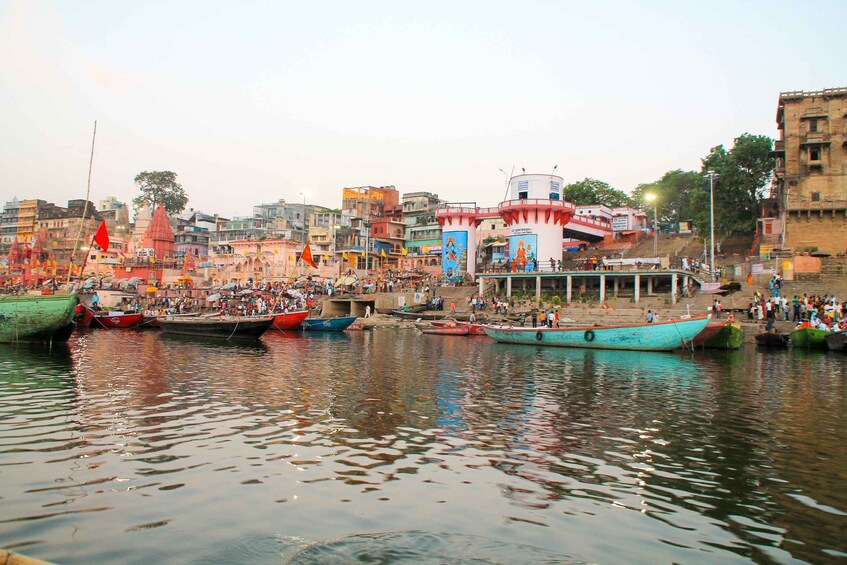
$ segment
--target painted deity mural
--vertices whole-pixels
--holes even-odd
[[[452,232],[444,232],[442,238],[442,259],[443,273],[442,278],[452,281],[457,281],[463,279],[463,274],[462,263],[465,258],[467,247],[468,233],[463,231],[454,231]]]
[[[512,235],[509,239],[509,258],[512,272],[530,272],[536,269],[537,261],[537,235],[533,234],[523,234],[519,235]]]

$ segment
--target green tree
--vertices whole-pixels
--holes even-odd
[[[660,221],[675,221],[694,219],[696,212],[692,205],[692,197],[707,187],[707,182],[700,172],[678,170],[668,171],[658,181],[639,185],[633,190],[632,199],[646,210],[657,207]],[[657,197],[653,202],[649,202],[646,197],[647,194],[653,194]]]
[[[604,205],[610,207],[631,206],[633,201],[628,195],[622,191],[612,188],[609,184],[599,180],[590,178],[584,179],[564,186],[562,190],[562,199],[578,205]]]
[[[745,133],[734,140],[733,148],[728,151],[721,145],[714,148],[702,161],[702,173],[712,171],[717,175],[713,184],[715,229],[720,232],[749,234],[755,232],[758,209],[758,200],[763,197],[773,173],[774,161],[769,156],[773,143],[772,139],[766,136]],[[705,186],[706,190],[696,195],[692,201],[695,212],[695,221],[701,229],[709,229],[709,198],[707,181]]]
[[[184,210],[188,201],[188,198],[183,188],[176,180],[177,174],[170,171],[146,171],[139,173],[133,181],[138,185],[141,195],[132,200],[136,210],[144,206],[150,206],[154,207],[161,204],[168,214],[178,214]]]

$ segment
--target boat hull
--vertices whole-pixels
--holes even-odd
[[[847,351],[847,331],[838,331],[828,334],[825,339],[828,349],[835,351]]]
[[[648,351],[671,351],[691,342],[696,335],[701,332],[708,322],[707,316],[677,320],[671,320],[654,323],[632,324],[613,326],[587,326],[568,328],[516,328],[501,326],[484,326],[485,332],[498,342],[515,344],[600,349]]]
[[[92,327],[97,327],[106,329],[123,328],[131,328],[137,325],[142,321],[143,313],[131,313],[133,314],[119,313],[99,312],[94,314],[92,323]]]
[[[465,336],[470,335],[470,327],[467,325],[457,325],[453,326],[436,326],[420,328],[420,331],[425,334],[440,335]]]
[[[827,349],[826,337],[830,332],[809,327],[794,330],[789,334],[793,347],[813,349],[819,349],[823,350]]]
[[[195,317],[185,318],[159,317],[159,324],[163,333],[200,337],[210,337],[228,339],[257,339],[269,329],[271,328],[274,322],[274,316],[268,316],[256,318],[225,316],[219,316],[208,318],[199,318]]]
[[[772,331],[770,332],[764,332],[755,336],[756,344],[763,347],[769,347],[786,348],[790,342],[789,335]]]
[[[44,295],[0,296],[0,342],[6,343],[29,342],[54,342],[67,341],[74,327],[73,322],[79,300],[77,294],[65,295]]]
[[[276,314],[273,322],[272,329],[284,331],[289,330],[296,330],[300,329],[302,323],[310,313],[307,309],[302,311],[295,311]]]
[[[302,321],[301,326],[304,331],[344,331],[356,320],[357,316],[345,316],[347,317],[323,318],[307,318]]]
[[[704,330],[694,338],[692,343],[696,347],[701,347],[715,349],[737,349],[741,347],[744,337],[743,331],[740,325],[728,323],[719,323],[715,324],[708,324]],[[710,328],[716,330],[710,335],[703,335],[709,333]],[[719,326],[714,328],[711,326]]]

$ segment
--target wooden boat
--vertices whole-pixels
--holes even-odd
[[[743,342],[744,334],[740,324],[727,323],[721,322],[714,322],[706,325],[703,331],[694,338],[692,342],[692,346],[699,347],[717,349],[738,349]]]
[[[706,315],[651,323],[626,324],[613,326],[583,326],[560,328],[530,328],[486,325],[483,330],[498,342],[517,344],[600,349],[610,349],[648,351],[669,351],[691,342],[705,327],[710,319]]]
[[[182,317],[172,316],[159,317],[159,322],[161,329],[165,333],[201,337],[211,337],[229,339],[257,339],[274,325],[275,315],[253,317],[243,316]]]
[[[486,335],[483,325],[478,323],[471,323],[466,321],[446,320],[434,320],[429,323],[433,327],[445,327],[468,326],[469,330],[468,335]],[[421,329],[429,326],[422,325],[418,325]]]
[[[92,327],[98,327],[106,329],[121,328],[131,328],[139,324],[143,317],[143,313],[128,313],[120,311],[101,311],[93,313]]]
[[[773,347],[784,348],[788,347],[790,340],[789,335],[777,332],[778,331],[767,331],[754,336],[757,345],[764,347]]]
[[[828,334],[825,339],[828,349],[835,351],[847,351],[847,330],[840,331],[836,331]]]
[[[77,328],[90,328],[94,316],[94,312],[82,304],[78,304],[76,308],[76,313],[74,317],[74,321]]]
[[[304,331],[335,331],[339,332],[345,330],[356,320],[357,316],[343,316],[345,317],[322,318],[307,318],[302,321],[301,326]]]
[[[466,324],[462,325],[442,326],[420,327],[420,332],[427,334],[442,335],[465,336],[470,335],[470,326]]]
[[[824,330],[820,330],[812,327],[805,322],[789,334],[793,347],[813,349],[827,349],[826,337],[830,332]]]
[[[272,329],[285,331],[286,330],[299,330],[303,321],[308,316],[309,312],[307,309],[302,311],[295,311],[276,314],[272,327]]]
[[[74,328],[73,322],[79,298],[77,294],[17,295],[0,296],[0,342],[7,343],[30,342],[66,342]]]

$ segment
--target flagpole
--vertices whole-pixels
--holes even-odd
[[[70,259],[68,267],[68,274],[66,282],[66,286],[69,287],[75,255],[78,249],[77,246],[81,237],[84,226],[85,216],[87,212],[90,195],[91,178],[93,166],[93,159],[96,135],[97,122],[95,119],[91,147],[89,168],[87,184],[87,192],[79,229],[78,233]],[[82,269],[80,269],[80,277],[82,277],[85,262],[84,260]],[[87,253],[86,253],[86,260],[88,255]]]

